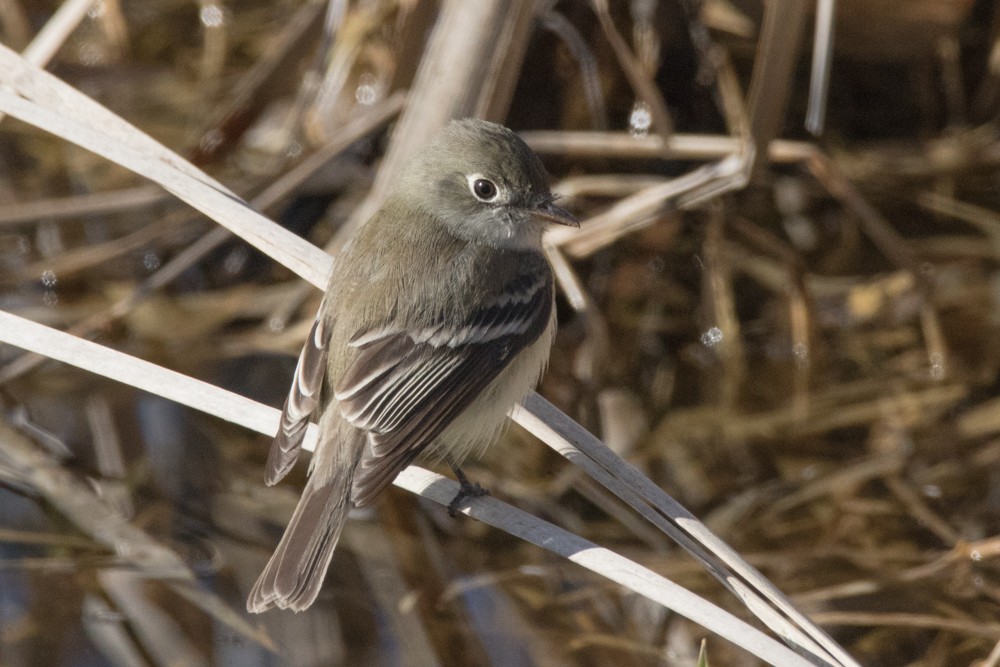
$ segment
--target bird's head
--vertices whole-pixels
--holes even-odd
[[[537,155],[512,131],[497,124],[471,118],[452,122],[440,131],[403,170],[401,185],[406,197],[442,221],[450,233],[468,241],[502,247],[539,247],[542,232],[547,224],[580,225],[572,215],[555,204],[544,169]]]

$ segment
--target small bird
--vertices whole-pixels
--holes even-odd
[[[451,507],[482,490],[466,481],[457,466],[466,455],[495,441],[504,427],[508,410],[535,387],[547,363],[555,328],[554,289],[551,269],[542,250],[542,233],[548,223],[579,226],[574,216],[555,205],[541,161],[518,136],[502,125],[467,118],[447,124],[404,168],[382,206],[339,254],[319,313],[299,358],[294,379],[267,462],[266,484],[275,484],[295,465],[311,414],[319,409],[319,437],[304,491],[277,548],[249,595],[247,609],[258,613],[275,606],[302,612],[318,595],[350,507],[367,507],[421,452],[431,451],[451,462],[463,486]]]

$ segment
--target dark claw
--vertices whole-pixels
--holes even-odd
[[[460,467],[449,458],[447,460],[460,484],[460,491],[448,505],[448,512],[451,517],[455,517],[463,502],[467,498],[475,498],[490,495],[490,492],[479,484],[470,482]]]
[[[467,498],[473,498],[490,495],[490,492],[477,483],[469,483],[467,479],[462,482],[460,490],[449,504],[447,509],[450,516],[455,518],[463,502]]]

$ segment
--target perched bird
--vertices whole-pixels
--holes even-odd
[[[405,167],[383,205],[339,254],[319,313],[303,349],[267,463],[266,482],[273,485],[289,471],[297,459],[310,415],[319,408],[319,436],[306,487],[281,540],[250,594],[247,609],[259,613],[273,606],[301,611],[312,605],[321,587],[349,508],[367,506],[419,454],[428,449],[448,459],[455,468],[465,455],[494,441],[504,426],[508,410],[534,388],[547,362],[555,328],[553,275],[542,249],[542,232],[548,223],[579,225],[569,213],[554,205],[541,161],[518,136],[501,125],[467,118],[445,126]],[[461,475],[464,492],[473,492]]]

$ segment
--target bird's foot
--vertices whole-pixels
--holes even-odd
[[[453,470],[460,484],[460,490],[448,505],[448,512],[451,517],[455,517],[460,509],[463,502],[466,498],[475,498],[490,495],[490,492],[478,483],[470,482],[462,470],[456,465],[452,464]]]
[[[448,512],[451,517],[455,517],[460,509],[463,502],[466,498],[472,498],[490,495],[490,492],[477,483],[466,483],[461,485],[460,490],[448,505]]]

